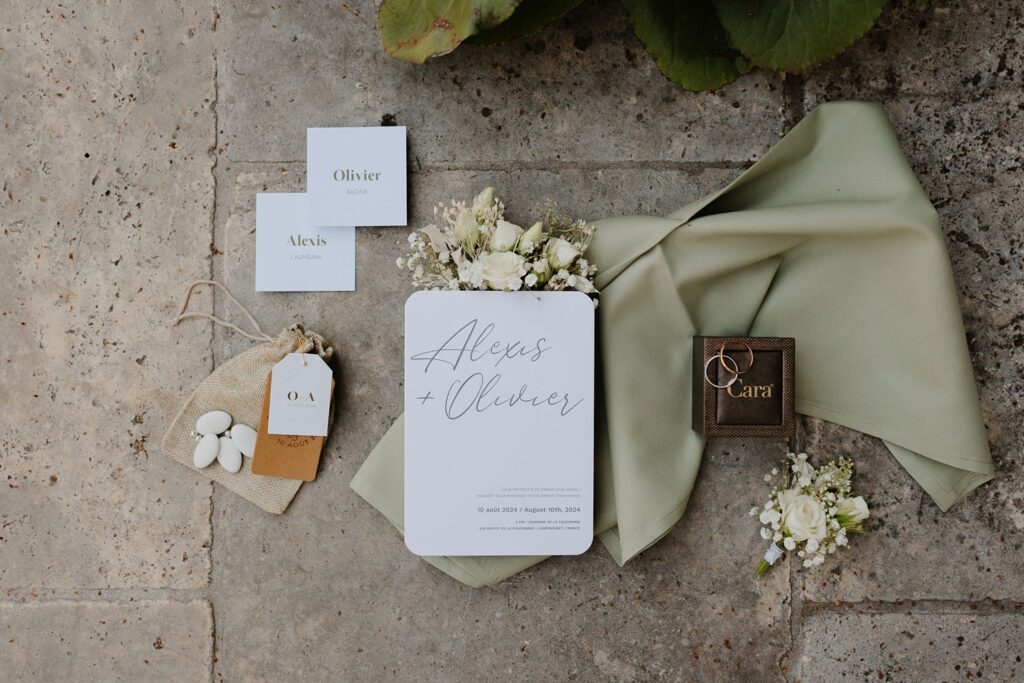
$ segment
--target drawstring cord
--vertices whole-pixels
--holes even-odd
[[[183,298],[178,315],[171,322],[172,326],[176,325],[183,320],[196,318],[204,319],[233,330],[254,341],[274,341],[274,338],[267,335],[247,309],[230,293],[225,286],[218,282],[210,280],[196,280],[189,285]],[[251,334],[231,323],[210,314],[202,313],[186,312],[190,298],[195,288],[200,285],[208,285],[218,288],[240,309],[259,336]]]

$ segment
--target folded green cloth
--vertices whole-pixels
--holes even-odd
[[[877,436],[944,511],[994,475],[950,265],[937,216],[903,156],[882,107],[870,102],[826,103],[812,112],[761,160],[724,189],[663,218],[638,216],[600,220],[587,257],[602,268],[595,283],[601,291],[598,326],[603,404],[598,407],[594,528],[617,562],[624,563],[665,535],[683,514],[697,475],[705,440],[691,429],[691,347],[694,334],[796,337],[796,411]],[[401,530],[403,522],[403,422],[400,418],[375,448],[350,484]],[[540,561],[543,557],[434,557],[427,560],[465,584],[492,585]]]

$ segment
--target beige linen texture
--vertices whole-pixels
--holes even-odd
[[[302,481],[256,475],[251,472],[251,458],[243,458],[242,468],[236,473],[229,473],[216,463],[198,471],[193,465],[193,453],[197,443],[193,431],[198,417],[211,410],[222,410],[231,414],[234,422],[257,428],[266,389],[267,375],[276,364],[291,352],[316,353],[327,362],[333,356],[333,348],[324,346],[324,339],[317,333],[304,330],[302,324],[295,324],[283,330],[276,339],[259,344],[237,355],[220,366],[198,386],[183,406],[162,441],[161,449],[168,458],[212,479],[266,511],[276,514],[283,513],[302,485]],[[333,399],[328,423],[333,422]]]

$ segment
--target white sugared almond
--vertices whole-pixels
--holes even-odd
[[[206,413],[199,417],[196,424],[196,432],[201,435],[207,435],[220,434],[226,431],[231,425],[232,419],[230,414],[224,411],[217,410]]]
[[[203,435],[195,448],[193,461],[196,468],[204,468],[211,464],[217,458],[220,448],[220,439],[214,434]]]
[[[242,424],[236,424],[231,428],[230,435],[231,439],[244,456],[251,458],[253,457],[257,436],[257,432],[249,426]]]
[[[242,456],[240,451],[230,437],[222,435],[219,439],[219,451],[217,459],[220,465],[227,471],[231,473],[236,473],[240,470],[242,462]]]

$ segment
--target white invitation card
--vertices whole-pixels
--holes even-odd
[[[353,225],[358,226],[406,226],[407,219],[407,147],[405,126],[375,127],[307,128],[307,193],[310,198],[309,223],[314,226]]]
[[[257,193],[256,201],[256,291],[279,292],[324,291],[351,291],[355,289],[355,228],[351,226],[327,227],[310,227],[308,221],[308,195],[301,193]]]
[[[405,314],[405,543],[418,555],[567,555],[583,553],[592,543],[593,531],[594,441],[594,306],[590,298],[578,292],[419,292],[407,299]]]

